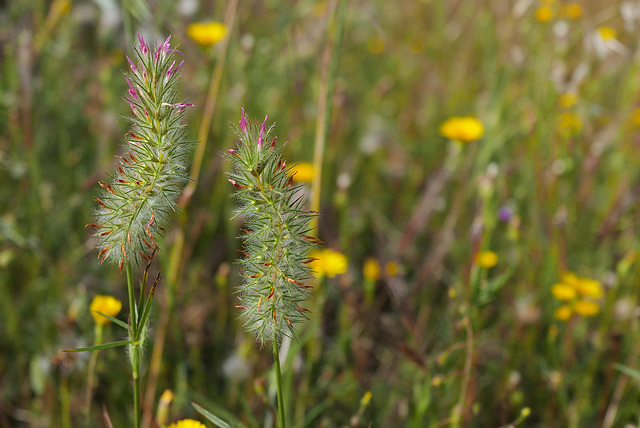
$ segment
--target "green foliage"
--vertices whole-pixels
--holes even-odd
[[[581,2],[583,15],[575,19],[559,15],[569,1],[553,1],[551,22],[535,20],[540,1],[395,1],[347,2],[344,34],[333,79],[318,220],[318,237],[348,258],[348,273],[308,280],[308,320],[297,325],[295,341],[285,319],[278,317],[287,419],[291,426],[348,427],[366,391],[372,391],[371,403],[359,418],[359,426],[434,427],[451,423],[452,410],[462,402],[460,427],[506,426],[527,414],[521,426],[572,427],[637,425],[638,285],[640,150],[638,19],[625,2]],[[223,60],[219,46],[204,49],[186,36],[186,27],[197,19],[223,19],[228,2],[123,2],[54,2],[9,1],[0,18],[0,403],[0,426],[83,426],[88,354],[59,351],[94,344],[93,320],[88,309],[92,296],[105,292],[127,302],[125,278],[111,267],[97,264],[91,217],[98,180],[113,169],[114,154],[130,160],[126,133],[129,104],[121,99],[128,89],[121,69],[146,98],[135,107],[167,122],[180,115],[179,109],[157,104],[156,93],[136,78],[124,56],[137,32],[161,41],[172,33],[186,64],[172,104],[192,98],[198,109],[183,119],[189,126],[179,141],[196,140],[213,71]],[[188,206],[172,198],[154,217],[175,216],[154,238],[160,248],[149,271],[163,271],[153,304],[138,303],[139,314],[151,319],[141,376],[153,404],[142,407],[150,418],[164,388],[175,392],[168,422],[197,415],[189,403],[195,400],[224,420],[261,428],[272,422],[275,399],[271,352],[258,352],[234,292],[254,280],[241,277],[240,267],[250,276],[259,273],[234,264],[240,244],[235,235],[246,215],[229,222],[235,207],[224,172],[234,167],[216,155],[233,147],[236,136],[228,124],[243,106],[252,113],[270,112],[287,144],[274,149],[291,164],[313,161],[316,124],[322,109],[317,104],[333,32],[331,2],[266,0],[238,5],[211,123],[198,144],[207,144],[202,168]],[[119,348],[99,351],[91,419],[99,427],[105,406],[115,426],[131,426],[132,393],[128,362]],[[562,304],[550,292],[566,270],[602,283],[598,315],[559,321],[554,314]],[[484,124],[485,137],[462,146],[451,145],[439,132],[439,125],[452,116],[475,116]],[[617,31],[615,50],[599,53],[595,48],[596,27],[605,25]],[[121,324],[104,326],[104,343],[121,342],[126,315],[118,315]],[[144,138],[152,144],[137,155],[158,172],[157,139]],[[163,317],[169,319],[160,363],[151,359]],[[488,249],[499,255],[495,267],[479,268],[474,256]],[[363,262],[377,260],[381,272],[374,278],[363,278]],[[576,94],[574,106],[560,105],[562,94]],[[181,176],[171,192],[177,196],[187,170],[174,168]],[[184,248],[174,256],[179,231],[183,231]],[[251,173],[240,185],[257,184]],[[308,194],[312,186],[295,184]],[[141,225],[152,219],[147,209]]]

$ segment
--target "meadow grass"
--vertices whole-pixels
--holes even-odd
[[[241,109],[274,122],[288,163],[314,164],[304,191],[318,213],[317,237],[325,243],[318,253],[307,321],[297,325],[297,340],[283,339],[281,349],[284,418],[291,427],[482,427],[518,425],[536,427],[639,426],[638,381],[638,231],[640,103],[640,5],[630,1],[376,1],[175,2],[167,0],[108,3],[32,0],[0,4],[0,427],[72,427],[85,425],[88,382],[94,392],[89,411],[92,426],[105,426],[105,410],[114,427],[133,426],[133,396],[129,361],[120,349],[104,349],[95,357],[61,350],[91,346],[97,339],[90,304],[96,295],[111,295],[127,303],[126,275],[99,263],[91,229],[100,180],[113,169],[114,155],[121,155],[129,106],[123,74],[137,32],[159,44],[170,34],[185,60],[178,97],[196,104],[185,118],[190,140],[199,140],[196,174],[164,234],[148,274],[151,279],[161,270],[141,370],[142,426],[154,426],[163,390],[174,392],[163,425],[187,418],[205,420],[190,403],[195,402],[234,426],[277,427],[274,357],[243,330],[236,290],[241,280],[236,258],[243,218],[232,220],[234,205],[226,175],[232,165],[219,154],[237,145],[233,128]],[[202,47],[188,33],[189,24],[209,20],[228,22],[224,42]],[[469,128],[450,133],[440,126],[452,117],[471,117],[480,121],[483,132],[467,139]],[[101,327],[100,342],[124,340],[127,336],[112,323]],[[136,281],[143,276],[143,267],[132,269]]]

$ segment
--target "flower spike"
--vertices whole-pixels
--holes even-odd
[[[272,128],[267,126],[268,115],[262,124],[247,120],[242,109],[238,131],[240,143],[223,155],[232,162],[233,168],[227,179],[236,190],[234,196],[238,203],[236,214],[246,217],[246,229],[241,231],[245,248],[239,252],[244,256],[239,262],[242,282],[237,291],[241,301],[237,307],[241,309],[245,327],[263,345],[269,342],[279,342],[284,336],[295,337],[295,323],[307,319],[300,307],[308,298],[311,286],[307,282],[313,277],[308,262],[309,252],[317,243],[309,238],[310,222],[314,214],[307,210],[305,199],[299,196],[302,184],[293,185],[290,169],[285,168],[286,162],[281,158],[282,146],[275,146],[276,138],[270,135]],[[271,150],[262,150],[265,141],[271,141]]]
[[[185,110],[194,104],[178,101],[174,88],[179,75],[174,65],[169,37],[152,52],[142,36],[138,34],[139,43],[134,48],[136,61],[127,56],[132,72],[125,77],[128,86],[126,99],[131,106],[131,130],[125,136],[125,156],[117,157],[115,173],[110,182],[101,182],[102,194],[96,200],[99,206],[95,213],[96,235],[100,261],[108,260],[121,267],[126,263],[138,264],[153,257],[157,238],[164,231],[163,226],[172,212],[177,208],[176,201],[188,179],[188,160],[193,143],[185,139],[185,127],[179,122]],[[168,114],[166,107],[174,110]]]

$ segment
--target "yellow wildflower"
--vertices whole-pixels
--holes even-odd
[[[111,322],[108,318],[104,317],[100,313],[113,317],[115,317],[120,311],[123,303],[112,296],[104,295],[96,295],[90,305],[90,312],[96,323],[101,326],[105,325]]]
[[[569,92],[561,94],[558,98],[558,106],[563,109],[568,109],[576,105],[578,101],[578,97],[577,94],[570,92]]]
[[[388,276],[394,276],[398,274],[400,269],[399,268],[398,264],[394,261],[388,261],[385,266],[385,270]]]
[[[599,308],[598,304],[592,301],[584,300],[578,300],[573,306],[573,310],[578,314],[585,317],[589,317],[597,315],[599,312]]]
[[[179,421],[168,426],[168,428],[206,428],[206,426],[200,422],[195,420],[189,419],[185,419],[180,421]]]
[[[321,250],[311,250],[310,257],[317,259],[310,263],[311,268],[319,277],[322,276],[333,277],[339,274],[347,273],[348,263],[348,259],[344,254],[328,249]]]
[[[363,268],[363,277],[367,280],[371,281],[375,281],[379,279],[381,270],[380,265],[377,260],[372,258],[368,258],[365,262]]]
[[[599,306],[595,301],[584,299],[598,299],[604,296],[604,291],[599,281],[583,277],[580,277],[571,272],[566,272],[561,275],[561,282],[552,286],[551,291],[554,297],[558,300],[567,303],[556,310],[555,316],[558,320],[565,321],[570,318],[571,314],[575,312],[577,314],[586,317],[594,316],[599,313]]]
[[[575,288],[578,293],[583,297],[587,297],[595,299],[601,298],[604,294],[603,288],[599,282],[595,280],[586,278],[581,278]]]
[[[633,110],[631,114],[631,122],[634,126],[639,127],[640,127],[640,108],[637,108]]]
[[[559,116],[558,125],[558,129],[561,135],[566,136],[570,136],[578,134],[582,129],[582,121],[576,114],[568,112],[564,112]]]
[[[312,163],[308,162],[301,162],[294,166],[292,171],[293,175],[293,181],[300,183],[305,182],[309,182],[313,179],[314,173],[314,168]]]
[[[568,272],[564,272],[561,276],[561,282],[570,286],[574,287],[579,281],[580,280],[578,276],[571,272],[567,271]]]
[[[580,18],[583,14],[583,10],[582,6],[578,3],[567,3],[569,4],[564,4],[560,6],[559,14],[561,17],[566,18],[573,20]]]
[[[616,39],[617,35],[617,34],[616,30],[610,27],[604,26],[602,26],[597,28],[597,30],[598,34],[603,41],[608,41]]]
[[[222,23],[216,22],[199,22],[190,24],[187,28],[187,32],[188,36],[201,46],[208,47],[214,46],[216,44],[226,37],[228,31],[227,26]]]
[[[476,254],[475,259],[475,263],[479,266],[483,268],[488,269],[493,267],[497,264],[498,260],[498,256],[495,252],[491,251],[481,251]]]
[[[569,285],[563,283],[559,283],[552,286],[551,291],[553,295],[557,300],[562,301],[569,301],[574,299],[577,294],[575,288]]]
[[[559,320],[560,321],[568,321],[572,314],[572,310],[570,306],[568,305],[563,305],[557,309],[556,310],[554,314],[555,318]]]
[[[439,129],[441,135],[452,140],[468,143],[481,138],[484,134],[484,128],[482,123],[477,118],[468,116],[466,117],[453,117],[442,123]]]
[[[549,6],[545,5],[537,8],[534,15],[536,20],[542,23],[546,23],[552,20],[553,16],[553,9]]]
[[[371,53],[375,54],[379,54],[383,53],[386,49],[386,45],[384,41],[381,37],[377,35],[372,35],[367,42],[367,48]]]

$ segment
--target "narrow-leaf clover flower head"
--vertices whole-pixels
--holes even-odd
[[[280,341],[283,336],[294,337],[294,324],[306,318],[307,309],[302,306],[308,297],[310,287],[306,282],[311,278],[309,250],[321,241],[311,236],[310,221],[315,214],[308,211],[302,185],[294,182],[291,168],[281,156],[282,146],[277,147],[271,136],[273,125],[267,126],[267,116],[261,125],[246,118],[243,109],[237,130],[240,140],[235,149],[230,149],[224,156],[232,162],[232,170],[228,175],[228,180],[236,190],[234,196],[237,202],[236,216],[244,216],[243,244],[242,257],[239,261],[242,282],[238,290],[244,327],[253,334],[262,345],[271,341]]]
[[[130,68],[125,77],[128,87],[126,98],[131,107],[130,130],[126,135],[122,156],[117,156],[116,169],[108,181],[101,181],[102,194],[95,199],[99,206],[95,213],[95,235],[98,241],[100,263],[106,260],[119,264],[121,271],[123,264],[133,262],[137,264],[143,260],[150,260],[156,248],[156,238],[164,231],[163,226],[171,212],[176,209],[176,201],[186,181],[189,156],[194,143],[185,139],[185,129],[181,122],[185,109],[194,105],[186,102],[178,102],[176,88],[182,64],[176,67],[173,55],[180,52],[170,47],[170,36],[153,50],[142,37],[138,35],[139,46],[134,46],[134,61],[127,56]]]
[[[122,307],[122,302],[112,296],[106,295],[96,295],[92,301],[89,308],[92,316],[97,325],[103,326],[111,322],[108,318],[102,315],[102,314],[114,317],[119,313]]]

